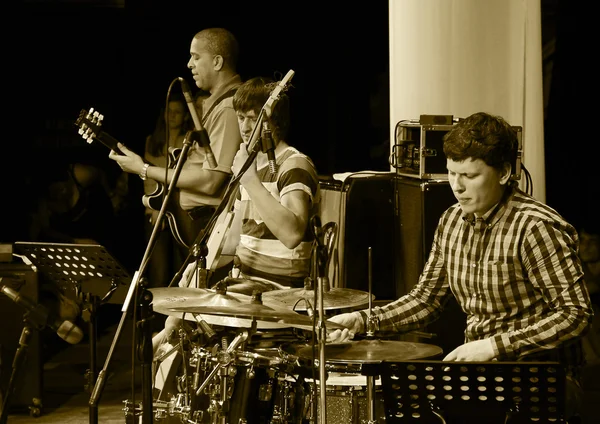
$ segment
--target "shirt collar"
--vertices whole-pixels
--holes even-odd
[[[481,217],[475,218],[474,214],[467,214],[463,212],[462,217],[463,221],[471,225],[474,225],[479,222],[483,224],[487,227],[491,227],[497,223],[504,213],[507,207],[508,200],[511,198],[514,192],[514,187],[507,187],[500,201],[493,207],[489,210]]]
[[[204,110],[209,110],[213,103],[218,99],[225,93],[235,87],[239,86],[241,83],[241,79],[240,75],[236,74],[219,86],[214,89],[209,97],[204,101],[203,106]]]

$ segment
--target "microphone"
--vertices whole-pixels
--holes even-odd
[[[200,328],[203,334],[204,333],[208,339],[212,339],[216,334],[216,333],[208,323],[202,318],[198,315],[194,315],[194,317]]]
[[[277,166],[274,151],[275,147],[274,142],[272,137],[272,133],[268,122],[263,120],[262,139],[262,147],[261,151],[267,154],[269,167],[271,175],[277,173]]]
[[[201,122],[197,114],[189,86],[183,78],[177,77],[180,82],[183,94],[194,123],[196,130],[198,133],[198,139],[199,143],[205,150],[207,162],[211,168],[217,167],[217,163],[214,154],[211,149],[210,142],[206,129],[202,127]]]
[[[18,292],[6,286],[2,286],[1,291],[12,300],[19,305],[26,309],[27,313],[41,329],[47,325],[57,333],[62,339],[71,344],[78,344],[84,336],[82,330],[69,320],[61,321],[59,318],[51,317],[49,312],[44,306],[35,303]]]
[[[305,303],[306,307],[307,316],[312,318],[314,315],[314,310],[310,302],[307,298],[304,298]]]

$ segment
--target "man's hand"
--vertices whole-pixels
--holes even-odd
[[[353,338],[355,334],[360,331],[361,323],[361,319],[359,315],[354,313],[344,313],[332,317],[327,320],[345,327],[344,329],[337,329],[328,333],[327,336],[326,342],[331,343],[340,343],[345,342]]]
[[[237,177],[243,166],[248,159],[249,155],[246,149],[246,145],[242,142],[239,149],[234,158],[232,166],[232,170],[233,174]],[[240,184],[244,185],[244,183],[258,178],[256,172],[256,159],[253,162],[244,173],[244,174],[240,180]]]
[[[123,153],[123,155],[118,155],[115,151],[111,150],[109,154],[109,158],[117,162],[123,171],[130,173],[136,174],[140,174],[143,168],[145,162],[144,162],[143,158],[136,154],[120,143],[118,143],[118,147]]]
[[[179,287],[189,287],[192,279],[196,270],[196,261],[189,263],[185,269],[178,283]]]
[[[443,360],[446,361],[461,361],[484,362],[492,360],[495,356],[491,338],[471,342],[461,345],[448,354]]]

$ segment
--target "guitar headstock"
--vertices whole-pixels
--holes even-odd
[[[79,127],[78,132],[82,137],[86,141],[91,144],[94,139],[98,137],[104,116],[97,111],[94,110],[94,108],[90,108],[89,111],[82,109],[77,120],[76,119],[75,125]]]

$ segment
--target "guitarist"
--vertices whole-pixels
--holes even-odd
[[[238,42],[232,33],[223,28],[209,28],[198,32],[192,40],[190,48],[190,58],[187,65],[191,71],[196,85],[199,89],[209,92],[210,96],[202,103],[205,111],[201,119],[203,128],[207,131],[211,149],[215,157],[217,166],[212,168],[205,159],[206,150],[195,141],[189,150],[176,185],[179,190],[179,203],[191,219],[195,227],[184,237],[189,245],[195,240],[200,230],[207,224],[221,200],[232,173],[231,168],[235,154],[242,142],[232,104],[232,97],[235,90],[241,83],[241,78],[236,69],[238,57]],[[161,166],[154,166],[119,143],[119,149],[125,154],[121,155],[112,150],[109,155],[124,171],[139,175],[142,180],[149,179],[164,183],[168,187],[174,174],[174,169]]]

